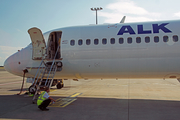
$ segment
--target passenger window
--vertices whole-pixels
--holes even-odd
[[[141,43],[141,38],[139,37],[136,38],[136,43]]]
[[[163,36],[163,40],[164,42],[168,42],[168,36]]]
[[[173,41],[176,42],[178,42],[178,36],[176,35],[173,36]]]
[[[82,39],[78,40],[78,45],[82,45],[83,43]]]
[[[132,38],[130,36],[128,39],[127,37],[127,41],[130,45],[132,42]]]
[[[154,42],[157,43],[159,42],[159,37],[157,36],[154,37]]]
[[[107,39],[105,38],[102,39],[102,44],[105,44],[103,45],[107,44]]]
[[[87,39],[86,41],[86,45],[90,45],[91,42],[90,39]]]
[[[71,40],[70,43],[71,46],[74,46],[75,44],[75,40]]]
[[[145,37],[145,42],[148,43],[150,42],[150,37],[146,36],[148,37]]]
[[[115,44],[115,38],[111,38],[110,42],[112,43],[110,44]]]
[[[119,44],[123,44],[124,43],[124,39],[123,38],[119,38]]]
[[[97,45],[99,44],[99,40],[98,39],[94,39],[94,44]]]

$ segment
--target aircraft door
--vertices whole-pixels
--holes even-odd
[[[32,59],[34,60],[38,60],[42,59],[46,51],[46,44],[42,33],[40,29],[36,28],[32,28],[28,30],[28,32],[30,35],[32,43],[33,48]]]
[[[60,47],[61,43],[60,45],[61,41],[61,37],[62,33],[61,31],[57,32],[52,32],[49,36],[48,43],[47,54],[47,58],[50,59],[55,59],[53,58],[57,59],[60,59],[61,57],[61,45]],[[57,52],[57,56],[56,54]]]

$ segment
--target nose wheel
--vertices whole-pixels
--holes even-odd
[[[34,85],[31,85],[28,89],[29,93],[34,94],[35,94],[35,93],[37,89]]]

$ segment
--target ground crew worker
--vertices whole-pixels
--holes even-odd
[[[39,97],[38,96],[37,104],[39,109],[43,111],[47,111],[50,110],[46,108],[50,103],[51,101],[56,102],[55,100],[48,95],[49,89],[50,88],[46,87],[44,93],[43,91]]]

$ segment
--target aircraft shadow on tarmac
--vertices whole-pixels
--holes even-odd
[[[78,97],[76,101],[75,101],[69,105],[63,108],[57,107],[50,107],[50,111],[40,111],[35,104],[32,104],[32,97],[26,97],[23,95],[17,96],[19,95],[0,95],[0,109],[1,107],[0,114],[0,119],[52,119],[57,120],[55,119],[66,120],[116,120],[170,120],[179,120],[180,118],[180,101],[157,100],[130,99],[124,99],[104,98],[92,98]],[[60,97],[55,97],[53,96],[54,99],[58,99]]]

